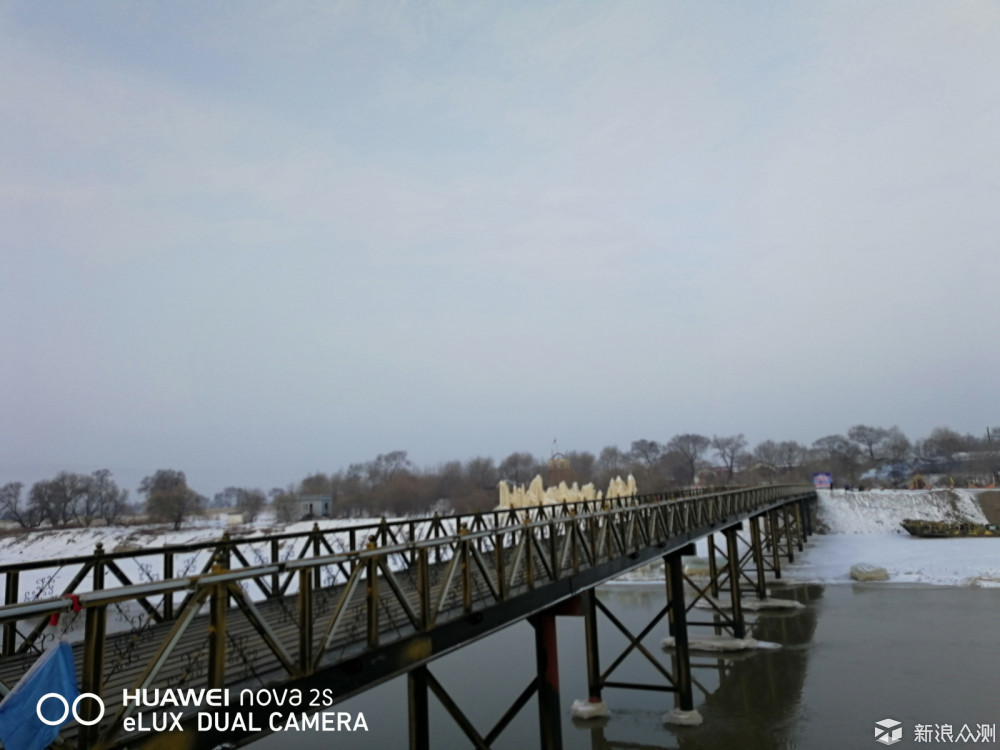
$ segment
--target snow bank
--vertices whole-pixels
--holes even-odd
[[[953,490],[930,490],[818,491],[817,529],[826,532],[812,535],[803,552],[795,551],[795,563],[782,559],[782,582],[852,583],[850,567],[861,562],[886,569],[892,583],[955,585],[1000,588],[1000,538],[978,538],[918,539],[907,534],[899,524],[906,518],[983,523],[988,522],[977,501],[976,490],[957,489]],[[663,581],[663,564],[655,564],[625,575],[619,581]],[[705,573],[707,541],[703,539],[696,543],[699,558],[685,558],[691,574]],[[725,541],[721,534],[715,534],[716,546],[725,551]],[[753,598],[744,596],[744,608]]]
[[[888,490],[866,491],[819,490],[817,512],[820,527],[830,534],[855,534],[906,533],[900,526],[901,521],[908,518],[948,521],[964,520],[980,524],[988,522],[971,490]]]
[[[898,524],[905,518],[954,521],[964,520],[985,524],[986,519],[976,499],[975,490],[883,491],[848,492],[819,490],[818,521],[830,533],[811,536],[805,551],[797,556],[794,564],[782,563],[783,578],[791,582],[851,583],[850,568],[861,561],[875,567],[884,568],[893,583],[954,585],[992,587],[1000,584],[1000,538],[976,538],[923,539],[910,536]]]

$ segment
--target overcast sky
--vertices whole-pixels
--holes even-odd
[[[914,439],[941,425],[978,434],[1000,420],[1000,108],[1000,4],[993,2],[504,2],[60,3],[0,2],[0,483],[108,467],[128,487],[160,467],[184,470],[194,488],[209,495],[228,484],[273,487],[402,448],[418,466],[514,451],[591,450],[690,431],[810,442],[858,423],[900,427]]]

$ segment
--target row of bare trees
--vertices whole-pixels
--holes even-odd
[[[926,438],[912,442],[898,427],[853,426],[844,433],[821,437],[808,446],[792,441],[763,440],[751,448],[744,435],[677,434],[665,441],[638,439],[625,450],[608,445],[597,454],[574,450],[545,461],[528,452],[513,452],[497,463],[492,457],[478,456],[464,461],[452,460],[428,469],[417,469],[403,450],[392,451],[329,474],[316,472],[295,485],[268,493],[281,521],[301,518],[300,496],[322,496],[331,500],[333,515],[350,517],[415,514],[433,510],[465,512],[494,507],[498,481],[525,485],[537,474],[550,486],[562,481],[606,487],[612,477],[634,475],[642,492],[656,492],[680,486],[808,480],[813,471],[832,471],[839,482],[856,483],[868,470],[879,470],[880,482],[902,486],[915,472],[1000,481],[1000,428],[989,428],[983,438],[942,427],[935,428]],[[119,487],[107,469],[88,475],[61,472],[51,479],[36,482],[25,495],[23,483],[12,482],[0,487],[0,518],[28,527],[118,522],[124,514],[139,509],[128,504],[128,491]],[[149,519],[172,523],[176,528],[209,505],[207,499],[189,487],[184,472],[163,468],[144,478],[138,487]],[[261,489],[229,487],[214,496],[212,507],[237,509],[252,521],[269,500]]]
[[[20,482],[11,482],[0,487],[0,518],[15,522],[23,528],[33,528],[45,523],[54,527],[72,525],[90,526],[94,522],[115,524],[128,509],[128,491],[118,486],[109,470],[103,469],[88,475],[61,471],[54,478],[37,482],[23,496],[24,485]]]
[[[541,475],[548,486],[564,481],[605,487],[612,477],[634,474],[642,492],[656,492],[680,486],[810,480],[812,472],[831,471],[842,482],[855,484],[865,472],[889,465],[893,471],[884,474],[882,483],[901,485],[917,472],[988,478],[1000,472],[1000,429],[990,430],[981,438],[939,426],[924,439],[911,442],[899,428],[854,425],[843,435],[827,435],[806,446],[796,441],[764,440],[751,447],[743,434],[707,436],[695,433],[678,434],[663,442],[647,439],[634,440],[627,450],[608,445],[596,455],[582,450],[557,455],[561,460],[542,460],[528,452],[513,452],[498,463],[483,455],[464,461],[449,461],[431,469],[417,470],[404,451],[395,451],[331,474],[316,473],[284,491],[271,491],[287,499],[300,494],[332,497],[335,515],[356,516],[398,515],[440,509],[464,512],[494,507],[498,481],[525,485],[536,475]]]
[[[129,491],[118,486],[110,470],[102,469],[88,475],[62,471],[53,478],[36,482],[25,496],[23,482],[11,482],[0,487],[0,519],[14,522],[26,530],[46,525],[53,527],[88,526],[97,523],[112,525],[119,523],[124,517],[135,515],[140,508],[128,502]],[[188,487],[184,472],[172,470],[158,470],[140,482],[139,491],[145,498],[145,511],[150,520],[173,523],[176,530],[191,515],[201,512],[206,504],[205,498]]]

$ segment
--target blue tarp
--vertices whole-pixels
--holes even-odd
[[[63,642],[45,652],[24,675],[0,704],[0,740],[6,750],[43,750],[55,740],[63,722],[58,726],[51,726],[41,721],[36,712],[38,701],[47,693],[55,693],[65,698],[65,702],[51,696],[43,703],[42,714],[50,721],[58,720],[78,696],[72,647],[67,643]],[[72,721],[72,716],[68,715],[65,721]]]

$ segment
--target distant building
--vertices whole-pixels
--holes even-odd
[[[298,517],[328,517],[331,515],[332,503],[332,497],[327,495],[299,495],[297,499],[299,506]]]
[[[557,486],[562,481],[569,483],[573,480],[573,475],[568,458],[563,453],[554,453],[547,465],[547,485],[551,487]]]

